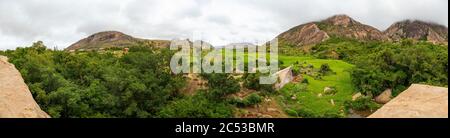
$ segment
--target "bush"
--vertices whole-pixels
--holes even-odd
[[[304,78],[301,83],[308,84],[309,84],[309,80],[306,78]]]
[[[240,107],[246,107],[258,104],[262,102],[263,100],[263,98],[257,94],[255,93],[253,93],[246,97],[242,100],[235,98],[229,100],[228,103],[233,104]]]
[[[209,97],[213,99],[218,100],[224,99],[227,95],[235,93],[239,91],[240,91],[240,87],[239,82],[235,79],[230,74],[218,73],[215,73],[211,74],[201,74],[202,77],[208,81],[208,91]]]
[[[299,117],[298,113],[294,110],[290,109],[285,109],[286,114],[288,114],[290,116],[295,117]]]
[[[342,118],[346,116],[344,115],[339,113],[339,111],[329,110],[324,113],[320,114],[316,112],[313,110],[305,108],[301,108],[297,110],[299,117],[308,118]]]
[[[260,84],[260,78],[263,74],[259,73],[248,73],[244,74],[242,78],[243,80],[243,86],[249,89],[257,90],[258,91],[269,92],[273,92],[275,91],[273,87],[273,85],[269,84]]]
[[[208,99],[207,95],[203,92],[199,92],[197,95],[190,97],[175,100],[166,106],[162,108],[162,110],[158,113],[159,117],[166,118],[228,118],[233,116],[232,108],[230,106],[223,102],[212,101]]]
[[[263,98],[257,94],[253,93],[254,94],[251,94],[244,99],[244,103],[246,103],[246,105],[253,105],[258,104],[262,102]]]
[[[381,106],[377,104],[369,97],[361,97],[363,98],[359,98],[354,101],[346,101],[344,104],[344,105],[346,108],[347,109],[351,109],[360,111],[367,110],[374,110],[379,108]]]
[[[321,116],[316,114],[311,110],[306,108],[301,108],[296,111],[299,117],[306,118],[315,118],[319,116]]]
[[[332,71],[330,67],[327,63],[323,64],[322,64],[319,71],[320,73],[325,74]]]

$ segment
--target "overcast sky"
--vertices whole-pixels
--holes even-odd
[[[297,25],[326,18],[336,14],[346,14],[361,22],[375,27],[381,30],[385,29],[394,22],[406,19],[418,19],[437,23],[448,26],[448,0],[0,0],[0,49],[13,49],[19,46],[29,46],[33,41],[42,40],[49,47],[56,46],[61,49],[66,47],[80,39],[84,38],[96,32],[108,30],[120,31],[139,38],[160,39],[189,38],[194,34],[202,34],[202,38],[216,46],[234,42],[253,42],[269,40],[286,30]]]

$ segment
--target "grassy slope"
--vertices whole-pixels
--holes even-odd
[[[315,80],[314,78],[305,75],[309,82],[306,91],[297,89],[296,88],[304,84],[291,84],[280,90],[284,98],[281,98],[284,106],[288,108],[295,111],[300,112],[299,110],[305,111],[312,115],[312,117],[316,116],[327,117],[327,114],[331,114],[338,115],[344,118],[344,102],[351,99],[352,94],[355,92],[354,87],[351,82],[350,73],[346,71],[354,66],[343,61],[337,60],[315,59],[316,58],[306,57],[280,56],[279,59],[284,62],[284,65],[288,65],[292,64],[297,61],[301,62],[299,63],[305,62],[308,64],[312,64],[316,68],[325,63],[329,64],[331,68],[337,74],[325,76],[324,75],[323,80]],[[322,94],[324,87],[335,86],[338,92],[334,95],[325,95],[321,97],[318,96],[321,92]],[[296,94],[297,99],[295,100],[290,99],[290,95]],[[334,107],[331,103],[331,99],[333,99],[335,104]]]
[[[318,59],[313,57],[305,56],[289,56],[279,55],[279,60],[283,62],[283,64],[278,66],[288,66],[294,64],[297,60],[301,63],[305,62],[308,64],[312,64],[315,68],[319,68],[323,64],[327,63],[336,74],[324,76],[322,80],[316,80],[312,77],[305,75],[309,82],[306,91],[301,90],[297,90],[296,87],[300,87],[304,84],[292,84],[286,85],[286,87],[280,90],[280,95],[284,98],[278,98],[282,105],[288,109],[294,110],[300,112],[299,110],[303,110],[307,112],[313,116],[309,117],[345,117],[344,108],[344,102],[351,99],[352,96],[355,91],[354,87],[351,82],[350,73],[346,71],[350,69],[354,66],[353,65],[340,60]],[[329,87],[331,86],[335,86],[338,92],[334,95],[325,95],[321,97],[317,96],[322,93],[325,87]],[[245,58],[245,62],[247,62],[247,56],[251,56],[256,58],[256,53],[251,54],[246,52],[244,54]],[[297,98],[296,100],[291,100],[289,96],[295,94]],[[330,104],[332,98],[335,104],[335,105]],[[213,54],[219,54],[218,51],[214,51]]]

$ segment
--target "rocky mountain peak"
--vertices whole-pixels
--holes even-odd
[[[388,39],[382,32],[375,28],[371,26],[363,24],[353,19],[347,15],[342,14],[333,16],[321,21],[317,22],[312,22],[300,25],[293,28],[283,33],[278,36],[279,40],[286,44],[303,47],[306,46],[311,46],[317,44],[326,40],[332,36],[338,37],[342,37],[356,39],[363,41],[373,41],[371,40],[380,41],[384,41]]]
[[[346,27],[357,23],[359,23],[353,19],[349,16],[344,14],[339,14],[341,15],[336,15],[328,18],[325,20],[324,21],[324,22],[329,23],[336,26],[342,26]]]
[[[91,42],[94,41],[113,41],[123,39],[132,39],[132,37],[121,32],[115,31],[105,31],[103,32],[99,32],[92,35],[87,38],[87,41]]]
[[[119,47],[128,47],[137,45],[142,44],[148,44],[158,48],[162,48],[167,47],[170,45],[170,41],[164,40],[151,40],[136,38],[118,31],[102,31],[104,32],[99,32],[91,35],[86,38],[82,39],[66,48],[66,50],[82,50],[80,49],[87,50],[93,50],[102,48]]]
[[[448,28],[444,26],[438,24],[417,20],[406,20],[398,22],[397,22],[392,25],[385,31],[384,32],[385,35],[396,41],[406,38],[417,40],[425,40],[434,43],[448,43]]]

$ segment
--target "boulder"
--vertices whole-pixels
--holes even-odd
[[[325,87],[323,93],[326,95],[331,95],[336,93],[336,90],[333,88],[329,87]]]
[[[291,97],[292,100],[296,100],[297,98],[295,95]]]
[[[375,102],[379,103],[380,104],[384,104],[388,103],[391,99],[392,95],[392,90],[390,89],[385,90],[383,93],[382,93],[376,97],[375,98]]]
[[[276,75],[279,81],[274,85],[274,87],[277,91],[278,90],[282,88],[287,84],[291,82],[294,78],[292,70],[292,67],[290,67],[283,69],[276,73],[273,74]]]
[[[316,96],[321,97],[324,95],[321,93],[320,93]]]
[[[267,108],[267,111],[270,112],[278,112],[278,110],[274,108]]]
[[[333,90],[333,89],[329,87],[325,87],[323,92],[326,93],[332,92]]]
[[[362,98],[362,94],[360,93],[356,93],[356,94],[352,96],[352,101],[354,101],[360,98],[361,96]]]
[[[262,115],[261,119],[262,118],[273,118],[273,116],[269,115]]]

